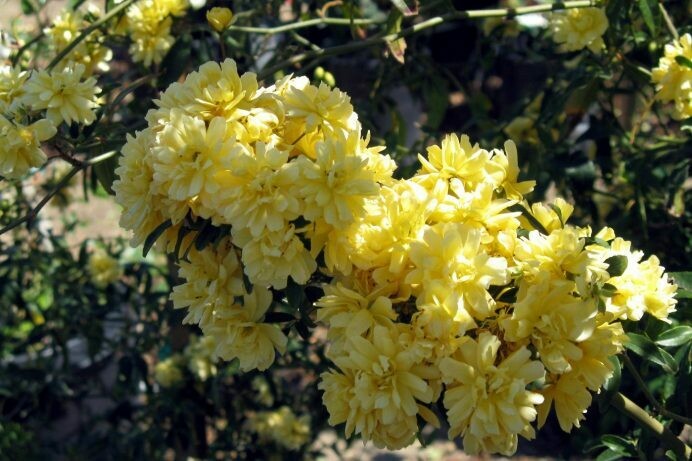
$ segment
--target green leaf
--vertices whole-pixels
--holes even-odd
[[[607,271],[611,277],[616,277],[622,275],[625,271],[627,267],[628,261],[626,256],[622,255],[615,255],[606,259],[605,261],[608,265]]]
[[[393,5],[405,16],[413,16],[418,14],[418,10],[419,4],[418,0],[409,0],[410,3],[413,3],[413,7],[409,7],[406,0],[390,0]]]
[[[657,24],[654,18],[654,11],[658,11],[657,0],[638,0],[638,6],[643,18],[643,19],[650,31],[652,36],[656,35]]]
[[[68,4],[68,8],[72,11],[74,11],[78,9],[85,1],[86,0],[69,0]]]
[[[522,213],[522,214],[529,222],[533,228],[537,230],[544,235],[548,235],[549,233],[541,223],[531,214],[529,210],[522,205],[518,203],[508,208],[509,211],[518,212]]]
[[[36,11],[35,7],[31,1],[29,0],[21,0],[21,9],[24,15],[29,15]]]
[[[657,344],[664,347],[674,347],[686,344],[692,340],[692,327],[684,325],[686,326],[677,326],[665,331],[658,336],[655,342]]]
[[[644,359],[660,366],[668,373],[676,373],[678,369],[678,366],[674,358],[667,352],[657,346],[648,338],[646,336],[634,333],[628,333],[629,340],[624,344],[626,348]]]
[[[600,288],[599,293],[601,296],[608,297],[612,297],[616,295],[617,293],[617,288],[613,285],[608,283],[604,283],[602,287]]]
[[[692,69],[692,60],[689,59],[684,56],[680,55],[679,55],[675,57],[676,62],[682,66],[688,67],[688,68]]]
[[[692,272],[686,271],[688,272],[670,272],[669,275],[674,281],[678,286],[678,290],[692,291]]]
[[[397,39],[387,41],[388,48],[392,57],[401,64],[404,64],[405,60],[405,52],[407,45],[404,38],[395,38]],[[401,30],[402,15],[394,11],[393,11],[388,20],[387,31],[388,34],[398,34]]]
[[[144,243],[143,250],[143,256],[146,257],[148,253],[153,246],[157,240],[166,230],[172,226],[172,223],[170,219],[168,219],[155,228],[146,238]]]
[[[601,443],[612,451],[629,454],[629,455],[636,456],[636,449],[632,441],[620,436],[609,434],[607,434],[601,437]]]
[[[614,451],[609,449],[605,451],[601,453],[600,453],[596,459],[596,461],[612,461],[621,460],[623,457],[624,453],[621,451]]]
[[[428,107],[426,126],[432,131],[437,131],[446,114],[449,103],[449,92],[446,80],[435,75],[432,75],[428,82],[423,88],[423,93]]]
[[[303,305],[307,302],[307,298],[304,291],[304,288],[296,283],[291,279],[289,278],[285,291],[287,300],[290,307],[296,311],[300,311]]]
[[[564,228],[565,222],[560,208],[551,202],[548,206],[550,207],[557,216],[560,222],[562,227]]]
[[[115,195],[112,185],[116,178],[115,171],[119,162],[119,155],[114,155],[94,165],[94,172],[99,183],[109,195]]]
[[[264,320],[265,323],[283,323],[297,320],[296,319],[295,316],[289,313],[281,312],[270,312],[265,315]]]

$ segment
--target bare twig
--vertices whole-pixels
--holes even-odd
[[[630,373],[632,374],[640,389],[646,398],[654,408],[658,414],[685,424],[692,424],[692,418],[688,418],[677,414],[665,409],[661,403],[655,398],[648,388],[646,384],[627,355],[624,352],[622,355],[624,364]]]
[[[427,29],[433,28],[446,22],[464,19],[475,19],[495,17],[513,17],[521,15],[595,6],[598,0],[575,0],[548,4],[511,8],[455,11],[444,15],[433,17],[393,34],[388,34],[381,32],[366,40],[336,46],[319,50],[313,50],[298,54],[262,70],[259,75],[263,79],[288,66],[295,65],[307,60],[321,60],[327,57],[348,53],[373,46],[385,44],[397,39],[406,37]],[[283,32],[297,28],[301,24],[311,22],[311,26],[328,20],[324,18],[296,23],[272,29],[252,28],[252,32],[261,33],[267,33],[262,31],[272,30],[272,33]],[[340,20],[341,23],[349,20]]]
[[[130,6],[130,5],[137,0],[126,0],[114,8],[101,18],[82,30],[80,34],[61,51],[55,56],[47,66],[46,70],[50,71],[52,69],[64,58],[81,42],[94,31]]]
[[[626,415],[631,418],[658,438],[665,447],[675,452],[679,459],[689,459],[692,454],[692,449],[687,445],[667,428],[644,410],[621,393],[616,393],[611,401],[611,405]]]
[[[118,151],[112,151],[80,163],[82,165],[75,165],[59,182],[42,200],[25,215],[0,229],[0,235],[6,233],[24,223],[31,222],[38,214],[41,210],[77,173],[86,168],[106,160],[112,157],[118,153]]]

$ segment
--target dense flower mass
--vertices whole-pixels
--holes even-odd
[[[134,233],[133,245],[157,236],[160,247],[178,256],[182,282],[172,290],[174,307],[188,309],[185,322],[196,324],[203,330],[206,357],[236,360],[241,371],[268,369],[288,347],[296,287],[321,285],[324,295],[314,303],[314,319],[326,326],[331,366],[318,383],[332,424],[344,424],[347,436],[357,434],[381,447],[402,448],[415,440],[421,421],[440,424],[430,405],[440,401],[446,410],[450,437],[462,436],[466,451],[513,454],[520,436],[530,439],[553,407],[563,430],[578,426],[592,398],[614,370],[608,358],[620,352],[626,339],[620,320],[639,320],[645,313],[664,320],[675,308],[674,289],[655,256],[647,259],[607,227],[597,233],[567,223],[573,207],[560,198],[550,206],[526,201],[536,182],[520,180],[516,145],[508,140],[501,149],[485,149],[465,136],[450,135],[419,157],[421,168],[409,179],[394,179],[394,162],[365,138],[347,95],[339,90],[289,76],[268,87],[260,87],[254,74],[239,75],[234,61],[208,63],[167,89],[147,116],[148,127],[127,139],[113,188],[124,211],[120,223]],[[308,428],[286,409],[256,415],[254,431],[270,439],[280,432],[289,449],[301,446]],[[600,10],[594,10],[591,27],[599,32],[581,45],[600,49]]]
[[[553,13],[552,18],[552,26],[553,40],[560,45],[560,49],[565,52],[572,51],[576,51],[586,48],[595,53],[600,53],[605,46],[602,37],[608,27],[608,21],[604,9],[593,7],[585,8],[572,9],[562,12]]]
[[[146,66],[160,63],[173,44],[175,40],[171,32],[174,17],[182,16],[188,8],[188,0],[140,0],[128,8],[126,14],[121,23],[119,29],[126,33],[131,41],[129,50],[135,62],[140,62]]]
[[[688,32],[677,40],[664,46],[664,54],[660,59],[657,67],[652,70],[652,78],[657,90],[656,99],[666,102],[673,101],[675,106],[674,116],[678,119],[684,119],[692,116],[692,68],[690,64],[692,60],[692,35]],[[677,57],[685,59],[684,63],[678,62]]]

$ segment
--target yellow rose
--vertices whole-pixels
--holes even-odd
[[[222,7],[214,7],[207,11],[206,16],[208,22],[211,27],[215,30],[220,33],[227,29],[231,22],[233,15],[232,11],[228,8]]]

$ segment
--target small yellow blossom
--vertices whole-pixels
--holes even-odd
[[[181,367],[182,357],[175,355],[157,363],[154,370],[154,376],[156,381],[163,387],[173,387],[181,383],[183,379],[183,373]]]
[[[112,58],[112,51],[103,44],[105,37],[98,29],[92,31],[88,36],[74,47],[59,63],[57,68],[62,69],[66,67],[71,67],[78,63],[85,65],[85,76],[91,76],[96,70],[105,71],[109,69],[108,63]],[[91,21],[87,19],[87,15],[79,11],[68,11],[61,14],[54,19],[50,27],[45,28],[44,32],[49,39],[49,44],[56,53],[60,53],[72,43],[83,29],[91,25]],[[96,6],[90,4],[88,17],[98,19],[100,12]]]
[[[188,323],[194,323],[204,327],[211,322],[215,311],[233,304],[235,297],[242,296],[245,292],[242,276],[242,269],[235,249],[228,238],[224,238],[216,247],[207,247],[200,251],[192,249],[188,255],[188,261],[181,261],[178,276],[186,281],[174,287],[170,297],[175,308],[188,308],[188,313],[183,322]]]
[[[214,338],[215,345],[214,356],[226,360],[239,359],[239,369],[245,371],[256,369],[262,371],[267,369],[275,360],[275,350],[282,354],[286,351],[287,338],[277,325],[262,323],[265,315],[272,303],[272,293],[268,290],[255,286],[252,293],[244,295],[242,305],[235,304],[222,306],[218,306],[212,321],[202,327],[203,333]]]
[[[587,47],[594,53],[600,53],[605,46],[602,37],[609,25],[604,9],[593,7],[576,8],[561,12],[553,13],[551,23],[553,36],[553,40],[560,45],[560,50],[566,52],[573,51],[577,51]]]
[[[291,118],[299,118],[304,124],[304,132],[312,132],[319,128],[326,133],[326,137],[337,132],[352,132],[358,129],[357,117],[350,102],[350,97],[336,88],[332,89],[329,85],[321,82],[319,86],[311,85],[306,77],[299,77],[291,81],[285,92],[284,98],[287,114]]]
[[[92,77],[82,80],[85,70],[84,64],[76,64],[75,66],[61,71],[34,71],[26,84],[23,102],[34,110],[41,110],[46,109],[46,117],[56,125],[64,121],[68,124],[76,123],[88,125],[94,122],[96,118],[94,111],[100,104],[97,94],[101,91],[96,85],[96,79]]]
[[[13,122],[0,115],[0,137],[3,141],[0,145],[0,175],[9,179],[18,179],[28,172],[30,168],[42,166],[47,159],[39,144],[53,137],[56,132],[55,126],[48,120],[40,120],[28,126]]]
[[[207,20],[209,24],[214,30],[218,32],[222,32],[229,27],[233,16],[232,12],[229,8],[221,7],[214,7],[207,11],[206,16]]]
[[[673,101],[675,105],[674,117],[678,119],[684,119],[692,116],[692,67],[676,62],[676,57],[686,58],[688,62],[692,60],[692,37],[691,33],[686,33],[676,41],[665,45],[664,54],[660,59],[657,67],[652,70],[652,78],[657,90],[656,99],[666,102]]]
[[[545,274],[536,284],[522,283],[518,292],[512,315],[500,322],[507,340],[515,342],[528,338],[537,350],[541,360],[549,371],[556,373],[565,373],[571,370],[570,363],[582,358],[582,352],[577,344],[591,337],[596,327],[597,306],[594,299],[583,299],[572,294],[577,290],[575,282],[567,280],[552,280]]]
[[[479,320],[486,318],[494,309],[494,302],[487,290],[490,285],[502,285],[508,282],[507,261],[501,257],[490,257],[481,246],[481,231],[461,224],[449,223],[426,228],[421,239],[410,244],[410,256],[415,268],[406,278],[406,282],[420,286],[419,291],[425,292],[427,285],[435,281],[439,281],[462,294],[458,299],[458,304],[454,310],[465,310]]]
[[[134,247],[144,242],[148,235],[167,219],[173,217],[165,212],[170,200],[155,191],[153,177],[154,173],[153,158],[150,151],[154,138],[153,132],[149,129],[137,133],[134,137],[128,134],[126,143],[121,150],[122,154],[115,172],[118,177],[113,184],[116,202],[124,208],[120,218],[120,226],[133,232],[133,236],[130,243]],[[164,249],[169,242],[175,243],[177,237],[176,228],[172,227],[165,231],[161,239]],[[181,216],[177,217],[176,222],[181,220],[188,211],[185,207]]]
[[[417,430],[416,416],[419,412],[419,403],[430,403],[433,397],[433,390],[426,381],[437,374],[423,363],[417,345],[398,339],[402,333],[396,326],[388,327],[376,325],[371,340],[360,337],[351,338],[350,346],[343,354],[332,358],[342,372],[326,372],[321,375],[320,389],[324,390],[323,402],[330,414],[330,425],[346,423],[345,434],[348,438],[354,433],[361,434],[364,440],[371,440],[379,447],[385,446],[390,449],[402,448],[414,441]]]
[[[376,325],[391,327],[397,316],[392,307],[392,300],[387,296],[391,291],[391,287],[383,287],[371,293],[362,294],[339,283],[324,286],[325,294],[314,304],[319,308],[317,312],[317,320],[325,323],[328,327],[328,338],[332,341],[331,350],[333,354],[347,346],[349,339],[358,336],[370,338]]]
[[[225,120],[220,117],[214,118],[207,126],[201,118],[191,117],[178,110],[172,110],[170,122],[161,130],[156,139],[156,145],[152,147],[151,154],[153,159],[154,185],[160,193],[175,201],[184,203],[198,197],[201,202],[209,201],[206,197],[218,193],[218,185],[213,179],[216,173],[233,153],[242,148],[234,142],[233,134],[228,132]]]
[[[232,225],[235,230],[247,228],[254,237],[259,237],[265,232],[274,232],[285,228],[289,222],[300,216],[301,204],[292,192],[293,185],[298,182],[299,170],[288,165],[288,152],[282,151],[273,146],[258,142],[252,150],[237,149],[227,154],[228,164],[226,168],[216,172],[215,176],[206,182],[218,188],[210,194],[202,198],[204,206],[211,210],[216,210],[215,220]]]
[[[103,248],[96,248],[90,255],[88,263],[88,268],[92,281],[97,287],[104,288],[110,284],[118,280],[122,272],[118,260],[110,255]]]
[[[617,236],[611,243],[610,251],[602,253],[602,258],[619,255],[627,257],[627,267],[622,275],[610,278],[606,281],[617,289],[615,295],[606,300],[606,308],[619,318],[633,320],[640,320],[644,312],[665,321],[670,313],[674,312],[677,301],[674,297],[677,291],[677,286],[668,280],[668,275],[664,273],[664,268],[660,266],[658,258],[654,255],[642,262],[643,252],[631,250],[631,243]]]
[[[25,91],[24,86],[26,81],[29,77],[29,72],[23,71],[17,66],[13,67],[6,65],[0,65],[0,115],[15,111],[21,102],[21,98]]]
[[[474,454],[485,452],[498,452],[509,456],[516,451],[519,434],[529,439],[534,437],[534,429],[530,424],[537,416],[536,406],[544,401],[540,394],[527,390],[527,385],[544,377],[544,370],[541,362],[530,360],[531,352],[524,346],[502,359],[498,354],[502,342],[495,336],[483,331],[476,340],[469,339],[461,345],[453,357],[442,359],[440,366],[446,387],[443,401],[450,425],[449,438],[462,435],[465,453]]]
[[[295,194],[303,200],[305,208],[301,214],[308,220],[324,219],[326,223],[338,227],[350,224],[362,213],[365,198],[376,195],[379,190],[372,170],[367,168],[368,159],[358,155],[361,147],[360,139],[355,132],[346,138],[336,136],[317,144],[315,160],[302,156],[293,162],[299,173],[300,180],[294,186]]]
[[[252,283],[259,285],[269,285],[278,289],[286,288],[289,276],[297,283],[305,284],[316,269],[317,265],[315,260],[306,248],[296,232],[295,226],[292,224],[276,231],[268,231],[255,238],[247,229],[233,230],[233,242],[242,249],[242,260],[245,272]]]

